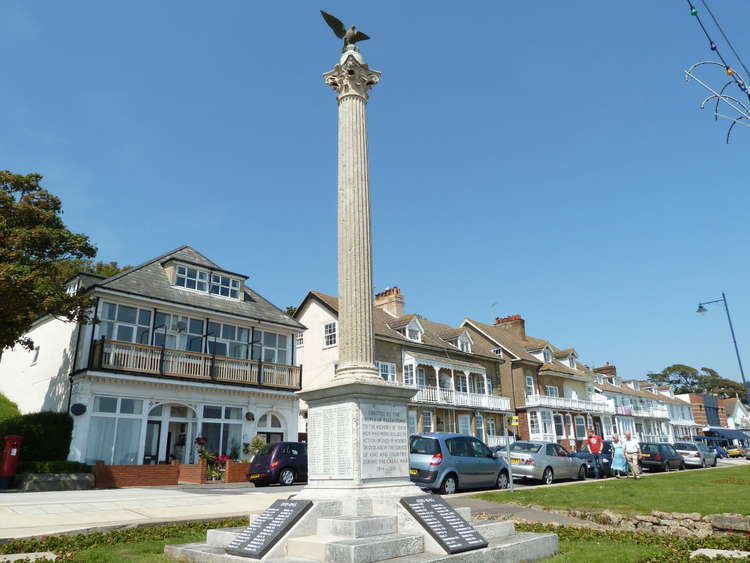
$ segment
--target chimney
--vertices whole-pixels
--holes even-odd
[[[380,293],[376,294],[374,305],[392,316],[396,318],[404,316],[404,299],[398,287],[387,288],[387,289]]]
[[[616,366],[611,364],[607,361],[606,365],[598,367],[593,368],[593,372],[602,374],[608,377],[612,377],[616,376]]]
[[[526,340],[525,323],[524,319],[519,314],[503,317],[496,317],[495,322],[495,326],[502,328],[507,330],[522,340]]]

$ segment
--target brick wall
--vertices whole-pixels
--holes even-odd
[[[178,482],[194,483],[204,483],[207,479],[207,464],[205,460],[200,459],[198,464],[180,464],[179,469]]]
[[[226,462],[226,470],[224,474],[224,481],[227,483],[239,483],[246,482],[250,463],[248,462],[235,462],[230,460]]]
[[[96,481],[95,488],[154,486],[177,485],[180,471],[180,466],[176,464],[170,465],[106,465],[100,461],[95,464],[93,471]]]

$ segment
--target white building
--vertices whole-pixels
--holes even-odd
[[[30,352],[19,346],[5,351],[0,359],[0,391],[17,403],[22,412],[69,411],[75,421],[68,460],[92,463],[100,459],[109,464],[145,464],[177,459],[185,463],[195,462],[195,437],[206,437],[208,449],[219,454],[243,456],[243,446],[258,435],[269,442],[297,440],[298,402],[293,392],[301,388],[301,369],[295,366],[295,338],[304,327],[247,286],[247,276],[224,270],[189,246],[184,246],[110,278],[81,273],[69,283],[70,292],[83,287],[95,302],[89,323],[81,325],[47,317],[37,320],[28,334],[36,347]]]

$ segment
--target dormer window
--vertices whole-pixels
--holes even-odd
[[[549,364],[552,360],[552,356],[551,352],[548,348],[544,348],[543,353],[544,362]]]
[[[571,368],[575,369],[576,367],[576,362],[574,356],[570,356],[568,359],[569,365]]]
[[[197,268],[181,265],[176,266],[175,286],[187,289],[235,299],[239,299],[240,295],[240,280],[229,276],[215,273],[210,274],[210,284],[209,281],[209,272]]]
[[[421,342],[422,340],[420,331],[416,329],[409,328],[408,330],[407,328],[407,338],[412,341]]]

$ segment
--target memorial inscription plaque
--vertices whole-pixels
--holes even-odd
[[[306,500],[276,500],[273,504],[253,520],[251,524],[242,531],[226,548],[226,553],[256,559],[261,559],[291,528],[313,505],[312,501]]]
[[[440,497],[432,496],[415,496],[401,498],[401,504],[441,546],[447,553],[452,554],[487,547],[489,542]]]
[[[352,422],[353,412],[352,405],[341,405],[316,407],[309,410],[308,427],[309,434],[308,471],[310,479],[351,479],[353,475],[353,464],[351,448],[352,436]]]
[[[361,403],[362,419],[362,477],[367,478],[403,477],[408,475],[409,452],[408,447],[408,436],[405,406],[382,404]]]

